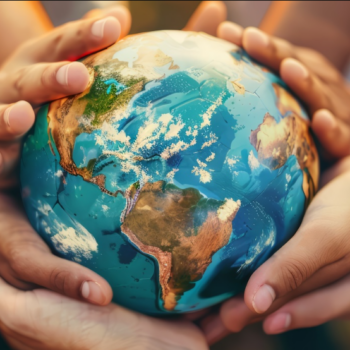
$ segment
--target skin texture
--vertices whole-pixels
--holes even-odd
[[[2,66],[0,72],[0,204],[0,282],[0,330],[11,346],[19,350],[38,349],[170,349],[204,350],[209,349],[200,331],[188,321],[162,321],[143,316],[109,303],[112,297],[112,292],[107,282],[91,271],[77,264],[53,256],[49,249],[28,223],[17,196],[5,193],[17,193],[16,168],[18,163],[21,137],[32,125],[35,118],[33,108],[46,101],[83,91],[88,83],[86,68],[80,63],[70,63],[71,60],[112,44],[130,28],[131,18],[127,10],[119,8],[108,9],[107,18],[105,12],[93,11],[87,14],[84,20],[67,24],[21,45]],[[222,4],[214,5],[210,2],[206,2],[196,13],[197,18],[192,24],[205,31],[207,21],[201,22],[202,14],[207,16],[208,10],[218,13],[217,27],[224,16]],[[37,289],[39,285],[51,290]],[[85,304],[79,300],[91,302]]]
[[[83,350],[87,349],[98,350],[110,349],[117,350],[149,350],[153,349],[176,350],[207,350],[208,347],[202,334],[193,324],[187,321],[165,321],[151,318],[127,310],[114,304],[102,307],[76,301],[47,290],[39,289],[25,292],[17,290],[0,279],[0,329],[4,337],[13,348],[19,350]]]

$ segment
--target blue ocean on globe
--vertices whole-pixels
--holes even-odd
[[[160,31],[126,37],[111,47],[82,59],[90,74],[89,87],[82,93],[45,104],[38,113],[36,123],[24,142],[21,163],[21,179],[23,202],[31,224],[57,255],[86,266],[104,277],[110,284],[114,293],[113,301],[128,308],[152,315],[162,315],[200,310],[220,302],[243,291],[249,276],[297,231],[308,203],[316,192],[319,172],[317,151],[309,132],[309,120],[304,110],[278,77],[249,58],[241,49],[230,43],[202,33],[171,31]]]

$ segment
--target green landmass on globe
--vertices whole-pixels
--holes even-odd
[[[21,173],[24,204],[32,224],[58,254],[88,266],[106,278],[113,288],[116,302],[139,311],[154,314],[191,311],[210,306],[240,292],[245,279],[296,231],[306,207],[317,189],[318,177],[318,155],[309,130],[309,121],[298,101],[290,94],[280,79],[250,59],[243,51],[231,44],[204,34],[164,31],[131,36],[100,52],[82,59],[90,74],[89,87],[83,93],[51,102],[40,111],[36,125],[24,144]]]

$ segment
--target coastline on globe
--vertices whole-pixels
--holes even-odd
[[[38,113],[36,123],[24,142],[21,163],[21,181],[23,202],[31,224],[56,254],[86,266],[103,276],[111,285],[116,303],[140,312],[155,315],[190,312],[208,307],[242,292],[251,273],[287,241],[298,229],[307,206],[317,190],[319,172],[318,153],[309,131],[309,120],[301,105],[290,93],[280,78],[250,59],[244,51],[232,44],[202,33],[171,31],[159,31],[130,36],[102,51],[82,59],[90,74],[89,87],[82,93],[45,104]]]

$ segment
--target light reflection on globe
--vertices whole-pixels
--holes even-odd
[[[315,192],[318,180],[318,155],[308,130],[310,122],[299,104],[287,91],[283,82],[269,71],[253,62],[236,46],[204,34],[170,31],[161,31],[128,37],[105,50],[82,60],[90,72],[90,86],[84,93],[47,104],[38,113],[36,124],[24,143],[21,170],[21,179],[24,204],[32,225],[56,253],[65,258],[78,262],[102,275],[112,285],[115,302],[132,309],[149,314],[183,313],[208,307],[242,291],[249,275],[296,232],[305,209]]]

